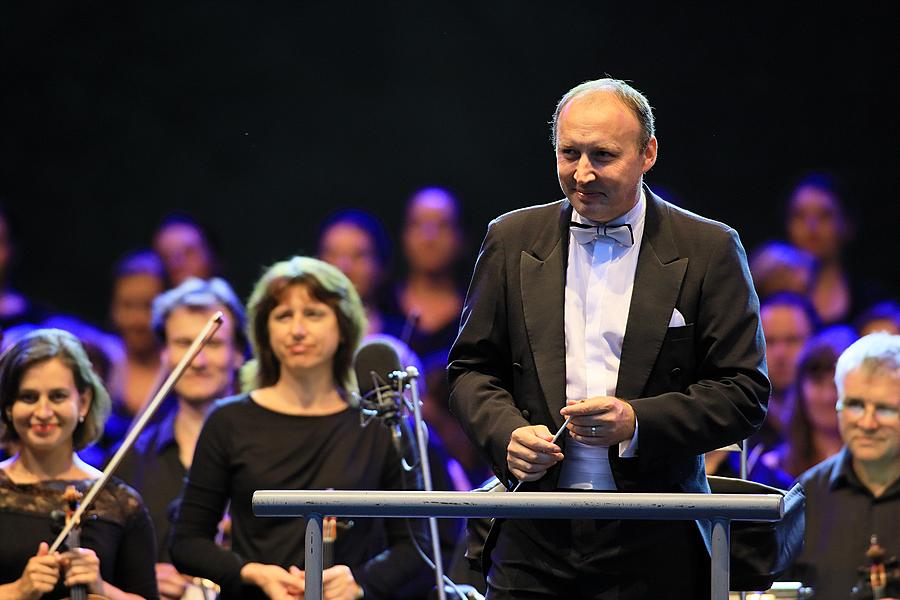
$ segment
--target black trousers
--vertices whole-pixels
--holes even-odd
[[[648,599],[708,600],[710,592],[710,560],[696,524],[692,521],[576,520],[508,520],[502,524],[496,546],[491,554],[492,564],[487,578],[488,600],[537,599],[642,600]]]

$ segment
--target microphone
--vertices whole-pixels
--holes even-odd
[[[351,406],[360,410],[363,414],[379,418],[391,429],[393,441],[398,452],[402,457],[402,408],[403,398],[402,393],[403,383],[395,375],[402,372],[399,355],[392,345],[383,341],[369,341],[360,346],[354,358],[354,368],[359,388],[359,394],[351,398]]]

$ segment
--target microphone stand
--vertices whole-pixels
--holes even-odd
[[[427,493],[433,491],[431,472],[427,449],[427,441],[425,437],[425,426],[422,418],[417,383],[420,374],[415,366],[408,366],[405,371],[396,371],[391,374],[391,378],[398,382],[400,393],[407,384],[410,388],[416,434],[416,440],[419,452],[419,459],[422,471],[424,488]],[[428,517],[435,569],[436,586],[439,600],[446,600],[446,594],[444,586],[444,576],[441,551],[436,517]]]
[[[224,322],[224,314],[218,310],[209,320],[204,328],[191,345],[182,359],[173,370],[150,403],[141,414],[137,422],[130,430],[121,445],[100,476],[91,487],[78,507],[49,549],[50,553],[55,552],[66,538],[69,533],[79,522],[83,513],[104,486],[127,452],[132,446],[156,410],[168,394],[171,389],[187,368]]]

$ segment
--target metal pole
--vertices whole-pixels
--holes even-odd
[[[409,386],[413,408],[417,443],[419,451],[419,459],[422,470],[424,487],[426,492],[432,492],[433,488],[430,465],[425,437],[424,422],[422,418],[417,383],[419,375],[418,371],[415,367],[409,366],[405,373]],[[428,518],[434,564],[436,586],[439,600],[446,600],[446,596],[444,584],[444,576],[437,522],[435,517]]]
[[[730,521],[726,519],[712,519],[711,584],[711,600],[728,600],[730,584]]]
[[[784,498],[777,494],[625,493],[591,492],[522,492],[514,493],[394,491],[348,491],[258,490],[253,495],[252,504],[254,515],[261,517],[296,517],[314,513],[354,517],[408,518],[413,517],[480,517],[521,518],[677,520],[719,519],[763,521],[778,521],[784,516]]]
[[[483,517],[496,516],[506,518],[583,518],[661,520],[708,520],[712,521],[711,600],[728,600],[730,581],[730,524],[731,520],[776,521],[784,517],[784,497],[776,494],[729,494],[558,492],[521,492],[513,494],[493,494],[478,492],[323,491],[258,490],[253,495],[252,505],[254,514],[260,517],[286,517],[311,515],[317,518],[315,535],[307,538],[308,544],[318,543],[318,548],[310,551],[306,565],[308,590],[314,573],[311,555],[319,553],[318,566],[321,570],[321,514],[361,517],[405,518],[414,517]],[[310,594],[310,600],[321,600]]]
[[[307,514],[306,537],[306,553],[304,566],[305,576],[305,589],[304,596],[305,600],[322,600],[324,595],[323,586],[323,515],[316,513]]]

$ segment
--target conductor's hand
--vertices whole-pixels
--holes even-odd
[[[559,446],[552,442],[553,436],[545,425],[535,425],[521,427],[513,430],[507,450],[507,461],[510,472],[520,481],[534,481],[540,479],[550,467],[563,460],[563,455]]]
[[[587,445],[596,445],[609,446],[632,439],[635,431],[635,416],[633,408],[629,403],[614,397],[606,396],[597,396],[581,401],[569,400],[566,405],[559,413],[564,417],[572,417],[567,427],[571,436],[576,440]]]

